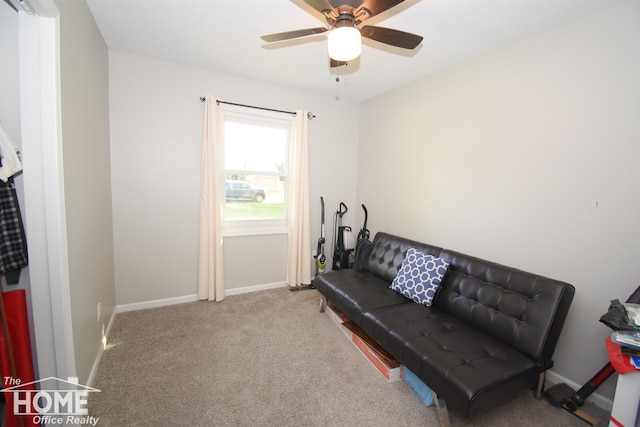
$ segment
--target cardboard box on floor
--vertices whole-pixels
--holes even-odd
[[[352,322],[348,318],[331,306],[327,306],[326,312],[331,319],[336,323],[346,336],[389,382],[394,382],[404,379],[403,366],[369,337],[367,336],[365,332]]]

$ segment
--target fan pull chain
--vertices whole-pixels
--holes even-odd
[[[335,80],[336,82],[336,100],[339,100],[340,98],[340,66],[339,66],[337,67],[336,68],[336,76]]]

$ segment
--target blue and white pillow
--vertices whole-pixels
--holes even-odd
[[[421,252],[413,248],[409,248],[398,273],[390,286],[391,289],[402,294],[406,297],[426,306],[431,306],[434,298],[443,278],[446,273],[449,266],[449,262],[443,259],[432,256]]]

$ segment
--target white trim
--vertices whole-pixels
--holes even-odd
[[[20,87],[23,163],[25,172],[25,221],[29,250],[30,287],[33,315],[37,376],[67,378],[76,376],[74,344],[73,340],[70,297],[62,151],[59,51],[59,22],[58,11],[53,0],[39,0],[32,5],[36,13],[43,13],[45,17],[19,12],[19,47]]]
[[[556,384],[564,383],[576,391],[580,389],[583,386],[551,370],[548,370],[546,376],[547,381],[551,383]],[[606,397],[598,393],[593,392],[586,400],[603,409],[610,412],[612,410],[613,404],[612,399]]]
[[[258,285],[249,286],[237,288],[227,289],[225,291],[225,296],[228,296],[260,291],[274,289],[289,286],[284,282],[273,282],[275,283],[270,283]]]
[[[230,237],[228,238],[237,237],[255,236],[266,235],[286,235],[288,231],[286,224],[281,226],[266,227],[258,228],[251,225],[247,226],[246,224],[236,225],[229,225],[230,221],[223,225],[223,237]]]
[[[139,302],[137,303],[124,304],[116,306],[115,312],[120,313],[167,306],[198,301],[197,294],[183,296]],[[228,289],[225,292],[225,296],[236,295],[260,291],[285,287],[289,286],[284,282],[276,282],[271,283]],[[110,321],[109,329],[110,331],[111,323]]]
[[[45,206],[47,211],[46,220],[52,310],[55,318],[60,317],[59,321],[54,323],[54,338],[59,377],[76,377],[74,342],[73,341],[70,290],[64,185],[64,170],[62,154],[62,142],[60,94],[59,45],[59,19],[42,18],[41,45],[42,107],[48,114],[42,114],[42,153],[45,161],[43,165]]]
[[[185,303],[198,301],[196,293],[192,295],[188,295],[177,297],[167,298],[135,303],[125,304],[116,306],[116,312],[121,313],[130,311],[134,311],[152,308],[155,308]]]
[[[42,17],[54,18],[59,16],[59,11],[56,5],[53,0],[30,0],[33,8],[38,15]]]
[[[86,382],[86,385],[90,387],[93,386],[95,379],[105,348],[105,343],[108,342],[108,337],[109,339],[111,329],[115,320],[117,312],[116,308],[114,308],[110,317],[106,330],[103,331],[102,343],[101,343],[98,354],[97,354]]]

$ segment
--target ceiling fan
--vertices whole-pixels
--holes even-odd
[[[385,11],[395,6],[405,0],[302,0],[325,16],[328,27],[322,27],[290,31],[267,35],[260,37],[267,42],[277,42],[322,33],[329,31],[328,44],[328,49],[332,67],[340,66],[360,55],[361,49],[361,37],[365,37],[382,43],[406,49],[414,49],[421,43],[423,37],[398,30],[368,25],[360,26],[364,21]]]

